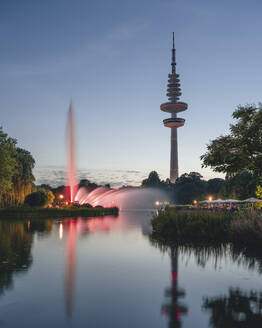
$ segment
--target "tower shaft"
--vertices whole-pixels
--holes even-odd
[[[170,180],[172,183],[176,183],[175,182],[178,177],[178,152],[177,133],[177,129],[178,128],[174,127],[172,128],[171,129],[171,144],[170,163]]]
[[[181,95],[181,92],[179,74],[176,73],[175,46],[174,41],[174,32],[173,34],[173,40],[172,55],[171,68],[172,66],[171,74],[168,75],[168,80],[167,95],[169,102],[163,103],[160,107],[162,111],[166,112],[171,113],[171,118],[165,119],[163,122],[165,126],[171,128],[171,142],[170,165],[170,181],[174,184],[178,176],[178,149],[177,132],[177,128],[183,126],[186,120],[177,117],[178,112],[184,111],[189,107],[186,103],[178,101]]]

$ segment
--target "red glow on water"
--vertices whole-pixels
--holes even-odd
[[[100,218],[95,218],[89,219],[86,223],[88,230],[88,231],[92,232],[101,231],[105,231],[107,232],[111,230],[113,226],[114,226],[118,223],[117,222],[115,218],[106,217],[102,217]]]
[[[75,198],[78,188],[76,175],[75,156],[75,141],[74,124],[73,107],[71,102],[68,115],[67,137],[67,180],[69,187],[69,193],[68,198],[70,202],[74,202]]]
[[[67,312],[70,317],[72,314],[72,312],[74,296],[75,274],[75,248],[77,231],[76,228],[76,224],[75,220],[71,219],[69,223],[69,228],[68,226],[69,231],[68,238],[67,262],[66,273],[65,277],[66,297],[66,302]]]
[[[173,272],[172,277],[173,280],[176,281],[178,277],[178,276],[177,272]]]

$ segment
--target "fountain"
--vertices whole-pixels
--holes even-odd
[[[74,126],[74,122],[73,107],[72,102],[71,100],[68,113],[67,130],[67,182],[69,187],[68,188],[67,198],[71,203],[75,201],[75,196],[77,192],[78,188],[77,180],[76,176],[75,155],[75,143]]]
[[[80,205],[87,204],[94,206],[113,207],[117,207],[121,210],[131,210],[142,209],[146,210],[155,208],[157,202],[166,202],[168,198],[167,194],[163,190],[154,188],[128,187],[123,187],[118,189],[114,189],[106,187],[100,186],[90,192],[87,188],[83,187],[79,188],[77,193],[75,199]]]
[[[126,187],[115,189],[101,186],[91,191],[84,187],[78,188],[76,169],[75,150],[75,136],[73,108],[72,101],[71,101],[68,114],[67,133],[67,179],[66,198],[71,203],[76,202],[80,204],[80,205],[89,204],[94,207],[96,206],[111,207],[117,207],[120,209],[150,209],[154,208],[157,201],[166,201],[168,198],[165,192],[154,188]]]

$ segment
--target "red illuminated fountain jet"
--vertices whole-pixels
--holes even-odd
[[[74,121],[73,108],[72,101],[71,101],[68,114],[67,133],[67,178],[68,188],[67,197],[70,203],[75,202],[75,198],[78,188],[77,180],[76,176],[75,155],[75,144],[74,125]]]

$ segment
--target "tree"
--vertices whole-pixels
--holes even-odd
[[[53,203],[55,199],[55,196],[53,192],[49,189],[49,185],[44,185],[44,184],[40,186],[40,188],[38,187],[37,191],[40,191],[45,193],[47,197],[47,203],[48,205]]]
[[[193,202],[194,199],[198,199],[202,195],[206,193],[207,182],[201,179],[203,178],[201,174],[197,172],[189,172],[191,173],[186,173],[180,176],[176,181],[174,186],[175,196],[175,200],[179,203],[185,204],[189,204]]]
[[[16,139],[11,138],[3,132],[2,128],[0,128],[0,205],[3,206],[23,204],[25,196],[31,192],[33,187],[34,177],[32,172],[35,162],[31,154],[27,151],[23,149],[16,147]]]
[[[207,181],[207,193],[212,194],[218,194],[220,191],[223,185],[225,180],[220,178],[213,178],[215,179],[211,179]]]
[[[2,195],[10,190],[12,186],[12,178],[15,172],[15,167],[16,161],[14,157],[15,151],[16,140],[8,137],[8,135],[4,133],[2,127],[0,127],[0,200],[1,202]]]
[[[151,173],[150,171],[148,178],[143,180],[142,182],[142,186],[151,187],[157,187],[161,185],[161,181],[157,172],[156,171],[152,171]]]
[[[258,109],[254,105],[240,106],[233,112],[232,117],[237,120],[236,124],[230,125],[230,133],[227,135],[219,137],[211,141],[209,145],[207,145],[207,152],[200,157],[202,161],[202,167],[206,167],[210,166],[214,171],[226,173],[229,177],[244,170],[248,170],[259,178],[262,178],[262,104],[259,104]]]
[[[48,196],[46,192],[42,190],[38,190],[26,196],[24,203],[30,206],[37,206],[41,207],[47,205],[48,203]]]
[[[262,199],[262,186],[258,185],[256,189],[256,195],[258,199]]]
[[[244,170],[239,173],[232,176],[226,177],[225,183],[222,186],[220,193],[223,198],[230,198],[239,199],[241,200],[255,196],[256,187],[258,182],[257,177],[254,176],[250,171]]]

